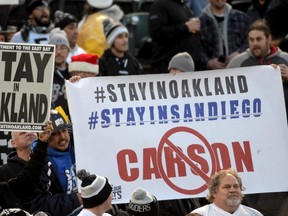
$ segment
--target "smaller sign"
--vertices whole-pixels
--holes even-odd
[[[2,72],[0,75],[1,92],[0,97],[0,130],[3,131],[42,131],[42,127],[49,118],[50,113],[53,77],[54,71],[54,62],[55,56],[54,52],[55,46],[53,45],[25,44],[7,43],[0,43],[0,67]]]
[[[12,5],[19,4],[19,0],[0,0],[0,5]]]

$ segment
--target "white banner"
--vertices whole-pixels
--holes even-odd
[[[205,197],[208,193],[206,183],[211,175],[221,169],[231,167],[238,171],[247,189],[245,193],[251,193],[287,191],[288,187],[286,167],[288,163],[287,125],[282,84],[280,70],[269,66],[252,67],[187,73],[107,77],[85,78],[76,83],[66,82],[66,87],[73,125],[76,150],[76,159],[77,169],[85,169],[91,173],[99,174],[108,177],[114,187],[114,203],[123,203],[128,202],[133,190],[138,187],[142,187],[156,195],[159,200],[193,197]]]
[[[42,131],[42,127],[50,117],[50,112],[52,88],[54,69],[54,62],[55,56],[54,52],[55,46],[53,45],[25,44],[9,43],[0,43],[0,65],[1,71],[0,84],[1,88],[0,103],[0,130],[7,131],[19,130],[28,131]]]

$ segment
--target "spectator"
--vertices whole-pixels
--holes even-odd
[[[102,21],[107,18],[109,17],[101,11],[104,9],[106,9],[112,5],[113,1],[111,0],[101,0],[95,1],[91,0],[87,0],[87,2],[90,6],[87,11],[87,15],[86,15],[84,20],[79,28],[79,30],[78,45],[83,48],[86,52],[91,54],[95,54],[100,57],[102,56],[104,52],[108,47],[103,29]]]
[[[190,213],[196,213],[202,216],[209,215],[243,215],[264,216],[256,210],[245,205],[241,204],[243,197],[242,191],[246,188],[242,185],[242,181],[238,174],[232,169],[228,169],[226,170],[222,170],[212,176],[208,187],[209,191],[209,196],[208,194],[207,199],[211,204],[206,205],[196,209]]]
[[[21,30],[14,34],[12,38],[11,37],[11,42],[22,43],[30,43],[43,44],[47,44],[50,32],[54,27],[54,24],[51,22],[50,17],[50,11],[47,2],[43,0],[32,0],[28,5],[26,9],[26,11],[28,18],[27,22],[25,23],[21,29]]]
[[[66,61],[69,64],[71,61],[71,56],[78,55],[78,54],[87,53],[82,48],[78,46],[77,42],[78,38],[78,22],[76,18],[72,15],[68,13],[64,13],[61,11],[56,11],[54,17],[55,17],[54,21],[56,29],[57,27],[66,32],[67,38],[69,42],[70,47],[70,51]]]
[[[6,42],[10,42],[13,36],[17,31],[17,27],[12,25],[11,26],[7,26],[6,38]]]
[[[269,3],[270,5],[271,0],[252,0],[252,3],[250,7],[248,8],[247,13],[247,14],[249,18],[250,23],[252,23],[259,19],[264,19],[266,13],[269,8]]]
[[[248,34],[249,48],[244,52],[237,56],[228,64],[227,68],[233,68],[249,66],[277,64],[280,68],[282,77],[284,84],[288,81],[288,53],[281,51],[278,47],[272,46],[271,41],[272,43],[272,38],[270,30],[268,26],[267,26],[263,21],[259,20],[250,25],[248,30]]]
[[[169,72],[171,73],[188,72],[194,71],[194,62],[191,56],[186,52],[182,52],[184,53],[179,53],[174,56],[173,57],[170,61],[168,67]]]
[[[70,64],[69,65],[69,71],[71,74],[71,78],[68,80],[71,82],[76,82],[80,80],[82,78],[90,77],[94,77],[98,75],[99,71],[98,62],[98,57],[97,55],[89,54],[80,54],[78,55],[72,56],[72,60]]]
[[[201,24],[201,29],[200,33],[201,41],[203,49],[203,58],[206,64],[207,69],[224,69],[234,56],[244,51],[247,47],[247,43],[246,32],[249,24],[249,20],[247,15],[241,11],[235,10],[224,0],[220,1],[216,0],[209,0],[209,4],[205,8],[200,16]]]
[[[17,150],[12,152],[8,155],[7,163],[1,166],[0,169],[0,181],[7,181],[12,178],[15,178],[24,168],[27,162],[30,158],[31,149],[30,148],[32,143],[36,138],[37,140],[37,134],[34,132],[29,132],[23,131],[19,132],[14,130],[11,134],[12,137],[11,142],[12,146]]]
[[[128,52],[128,31],[126,27],[120,24],[121,23],[117,24],[110,18],[103,20],[104,30],[107,42],[110,46],[99,59],[99,74],[102,76],[130,75],[136,75],[142,73],[142,67],[138,60],[132,56]]]
[[[1,29],[3,28],[0,25],[0,42],[10,42],[12,37],[17,31],[17,27],[15,26],[7,26],[7,28],[6,29],[8,30]]]
[[[152,39],[152,57],[151,64],[154,73],[168,73],[168,65],[171,58],[176,54],[180,52],[188,52],[192,57],[194,61],[196,70],[200,70],[203,69],[201,55],[201,46],[198,33],[200,29],[200,20],[194,16],[192,11],[188,8],[182,0],[157,0],[151,5],[149,13],[149,33]]]
[[[268,26],[261,20],[258,20],[251,24],[247,32],[248,36],[249,48],[244,52],[237,56],[228,64],[227,68],[232,68],[249,66],[277,64],[283,67],[281,69],[283,80],[288,80],[288,67],[287,69],[288,61],[288,53],[282,52],[279,48],[272,45],[272,38],[270,30]]]
[[[67,116],[61,107],[56,107],[51,113],[52,129],[52,133],[48,140],[48,151],[46,164],[42,172],[40,182],[30,198],[30,211],[33,212],[41,210],[49,213],[52,215],[73,215],[81,209],[81,204],[82,200],[79,193],[77,192],[75,160],[74,153],[74,148],[71,142],[69,131],[71,127],[71,124]]]
[[[69,54],[70,48],[66,33],[58,28],[54,28],[49,38],[49,44],[54,44],[55,46],[55,65],[53,81],[52,96],[52,105],[53,107],[60,106],[64,109],[65,113],[69,116],[69,111],[66,93],[65,86],[65,80],[69,79],[70,75],[68,69],[68,65],[66,61],[67,58]]]
[[[152,194],[148,192],[141,188],[136,188],[138,189],[134,190],[130,200],[128,210],[128,214],[132,216],[159,216],[159,205],[156,197]]]
[[[99,175],[95,175],[93,174],[91,175],[84,170],[81,170],[77,172],[77,177],[82,181],[81,186],[81,195],[83,203],[83,207],[82,211],[77,215],[80,216],[90,216],[94,215],[101,216],[111,216],[110,214],[106,213],[105,212],[109,210],[111,208],[112,198],[112,188],[107,178]]]
[[[283,86],[284,96],[286,107],[286,114],[288,118],[288,82],[287,84],[288,76],[288,53],[282,52],[279,48],[272,45],[272,38],[270,30],[268,26],[262,21],[258,20],[251,25],[248,30],[248,34],[249,48],[243,53],[238,55],[228,64],[227,68],[248,67],[246,66],[264,65],[277,64],[280,68],[283,81]],[[287,193],[264,193],[260,194],[256,194],[246,195],[245,199],[248,204],[249,205],[258,209],[266,216],[280,215],[280,209],[282,205],[287,205],[288,200],[284,201],[287,197]]]
[[[12,208],[22,208],[22,201],[26,199],[30,195],[31,195],[39,181],[42,169],[45,163],[45,159],[47,152],[47,144],[48,146],[47,140],[50,136],[51,132],[50,126],[52,122],[47,122],[42,133],[40,133],[38,138],[37,145],[34,150],[29,161],[27,163],[23,170],[16,177],[11,179],[7,181],[1,181],[0,186],[0,213],[3,209]]]

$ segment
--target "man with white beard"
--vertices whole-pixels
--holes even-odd
[[[207,200],[212,203],[196,209],[190,213],[196,213],[202,216],[233,216],[264,216],[260,212],[254,209],[247,206],[241,204],[243,197],[242,191],[245,189],[242,184],[242,181],[238,174],[232,169],[228,169],[226,170],[222,170],[212,176],[208,187],[209,191],[209,195],[207,196]]]

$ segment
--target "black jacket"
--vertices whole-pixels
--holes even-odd
[[[45,143],[38,140],[38,144],[34,151],[31,155],[31,159],[27,163],[23,171],[15,178],[11,179],[7,182],[4,181],[0,182],[0,209],[9,208],[22,208],[21,201],[23,200],[33,192],[39,180],[43,166],[44,166],[47,152],[47,147],[48,143]]]
[[[52,95],[52,107],[54,108],[58,106],[61,106],[64,110],[67,115],[70,116],[69,111],[66,93],[65,86],[65,80],[69,80],[70,76],[71,77],[69,72],[68,69],[68,65],[67,68],[65,70],[61,71],[59,69],[55,68],[54,73]]]
[[[27,161],[24,160],[18,157],[16,151],[14,151],[9,154],[7,159],[7,163],[3,164],[0,168],[0,181],[7,181],[12,178],[15,178],[24,168],[27,162]]]
[[[104,53],[99,60],[98,65],[99,63],[99,75],[102,76],[107,76],[128,75],[135,75],[142,74],[142,67],[138,60],[132,56],[128,53],[125,53],[124,57],[123,58],[119,58],[114,55],[111,51],[111,49],[107,49]]]
[[[202,68],[201,57],[201,46],[200,41],[199,34],[193,34],[187,30],[189,29],[185,24],[189,19],[194,17],[193,12],[183,3],[179,0],[158,0],[153,3],[150,9],[149,16],[149,33],[152,39],[152,65],[156,65],[160,63],[165,63],[168,73],[168,64],[171,58],[176,54],[180,52],[188,52],[192,57],[194,61],[195,65],[195,69],[198,70]]]

